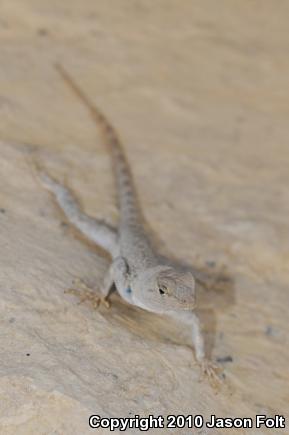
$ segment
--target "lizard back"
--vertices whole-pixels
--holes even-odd
[[[149,267],[158,264],[157,257],[145,230],[143,217],[134,185],[132,174],[120,141],[116,131],[101,112],[90,100],[86,95],[76,84],[70,76],[62,66],[57,63],[56,67],[61,76],[70,87],[76,95],[83,103],[89,111],[93,120],[99,127],[106,145],[109,147],[112,157],[120,211],[120,219],[118,231],[119,235],[120,255],[126,258],[132,273],[142,270],[145,267]]]

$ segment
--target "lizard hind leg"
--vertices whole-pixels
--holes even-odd
[[[42,169],[38,164],[34,164],[38,175],[42,183],[46,189],[52,192],[59,206],[66,216],[69,222],[71,223],[89,239],[97,244],[107,251],[112,255],[114,255],[118,248],[117,237],[117,231],[113,227],[101,220],[90,217],[82,211],[77,199],[73,193],[66,187],[55,180]]]

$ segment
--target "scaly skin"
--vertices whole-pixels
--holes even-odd
[[[215,367],[205,358],[204,343],[198,318],[193,311],[195,304],[195,281],[191,273],[180,271],[170,266],[168,261],[160,258],[153,248],[144,228],[144,222],[134,186],[132,175],[119,139],[115,131],[104,116],[91,102],[75,83],[67,72],[59,65],[55,66],[65,81],[84,104],[99,127],[111,153],[117,189],[120,213],[119,225],[117,230],[82,213],[75,198],[69,190],[55,181],[41,169],[40,173],[42,181],[49,190],[53,192],[60,206],[69,220],[89,238],[100,245],[109,252],[112,258],[112,262],[101,290],[103,296],[101,300],[107,300],[113,284],[119,293],[127,302],[152,312],[169,315],[180,321],[192,330],[192,339],[195,349],[196,359],[200,364],[204,374],[216,380],[217,378]]]

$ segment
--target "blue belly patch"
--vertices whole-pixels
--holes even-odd
[[[132,289],[129,287],[127,287],[125,291],[127,294],[131,294],[132,293]]]

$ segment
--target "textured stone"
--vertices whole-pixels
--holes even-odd
[[[114,417],[156,414],[197,414],[225,416],[288,415],[288,344],[289,216],[288,81],[288,3],[265,0],[261,3],[242,0],[236,2],[204,0],[179,2],[170,0],[74,1],[3,0],[1,4],[0,33],[0,165],[1,200],[0,263],[0,350],[0,434],[64,435],[93,433],[87,424],[91,413]],[[97,287],[108,264],[108,258],[69,227],[51,197],[41,186],[33,173],[30,162],[33,147],[52,174],[72,186],[88,213],[115,223],[117,214],[108,155],[86,112],[60,79],[52,66],[60,60],[118,129],[133,168],[141,201],[152,229],[172,255],[187,263],[202,265],[208,262],[213,269],[225,264],[234,281],[233,288],[200,292],[200,311],[213,357],[223,361],[227,383],[217,396],[206,382],[198,382],[199,371],[188,345],[188,333],[170,321],[128,306],[114,295],[112,309],[95,311],[87,304],[81,304],[72,296],[64,293],[76,276]],[[263,429],[237,432],[262,434]],[[149,433],[169,433],[165,429]],[[174,433],[192,433],[183,429]]]

